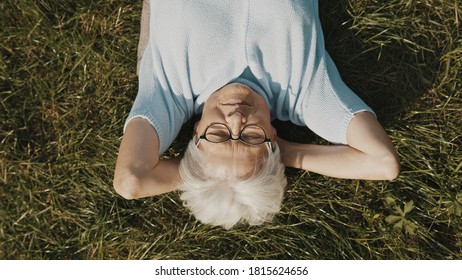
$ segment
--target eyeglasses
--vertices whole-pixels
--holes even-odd
[[[259,145],[266,143],[269,151],[273,151],[271,140],[268,138],[264,129],[257,125],[248,125],[243,128],[240,132],[238,138],[233,138],[231,130],[228,126],[222,123],[213,123],[207,127],[203,135],[200,136],[198,141],[196,143],[197,147],[202,139],[212,143],[223,143],[231,140],[240,141],[248,145],[254,146]]]

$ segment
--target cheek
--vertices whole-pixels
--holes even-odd
[[[205,130],[207,126],[214,122],[218,122],[222,121],[222,117],[220,117],[220,113],[215,109],[211,108],[204,108],[201,117],[195,124],[194,129],[197,133],[201,133]]]
[[[204,132],[206,128],[205,122],[202,118],[201,120],[197,121],[194,126],[193,136],[196,135],[198,137]]]
[[[254,118],[256,121],[257,119],[259,123],[266,125],[270,125],[271,123],[271,118],[269,112],[269,111],[264,110],[260,110],[254,114]]]

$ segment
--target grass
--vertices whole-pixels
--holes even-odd
[[[397,148],[401,158],[402,172],[394,182],[378,181],[340,180],[292,169],[287,170],[289,184],[282,210],[273,223],[258,227],[242,226],[229,231],[200,224],[182,207],[177,193],[132,201],[123,200],[112,190],[112,177],[123,124],[136,94],[137,82],[135,72],[141,3],[127,0],[33,1],[5,0],[0,5],[0,91],[1,95],[0,202],[0,259],[462,259],[462,132],[462,4],[457,0],[432,0],[414,1],[402,0],[320,1],[320,12],[328,48],[347,84],[373,107]],[[276,122],[280,134],[291,140],[324,143],[307,129]],[[184,151],[187,134],[181,134],[166,156]]]

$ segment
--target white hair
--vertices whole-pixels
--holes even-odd
[[[280,210],[287,181],[284,173],[285,167],[281,162],[279,147],[274,142],[274,152],[258,161],[257,167],[249,178],[243,179],[232,176],[209,176],[215,172],[205,169],[203,153],[196,145],[194,140],[191,140],[179,167],[182,182],[177,189],[183,192],[180,197],[184,204],[198,220],[205,224],[217,225],[228,229],[239,223],[246,223],[250,225],[259,225],[272,219]]]

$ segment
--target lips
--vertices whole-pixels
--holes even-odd
[[[226,101],[221,103],[221,105],[228,106],[252,106],[244,100],[240,99],[232,99],[230,100],[226,100]]]

